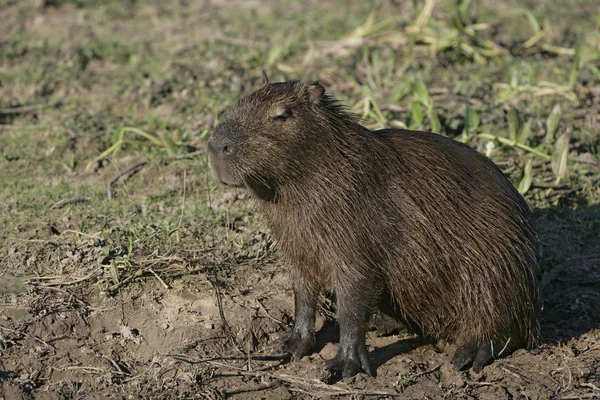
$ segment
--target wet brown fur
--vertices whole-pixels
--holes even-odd
[[[372,131],[364,127],[343,107],[318,89],[318,83],[293,82],[269,83],[239,101],[214,133],[228,136],[235,144],[237,153],[230,161],[210,160],[214,174],[225,183],[248,186],[256,196],[258,207],[266,216],[283,256],[292,265],[295,283],[315,296],[327,287],[358,303],[367,302],[370,310],[382,309],[400,320],[407,321],[434,338],[448,340],[460,347],[490,342],[494,356],[509,342],[511,349],[534,345],[539,334],[537,285],[533,270],[536,263],[535,241],[528,205],[492,161],[465,145],[433,133],[393,129]]]

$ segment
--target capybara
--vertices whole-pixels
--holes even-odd
[[[360,371],[373,375],[365,342],[368,319],[377,309],[434,339],[452,342],[457,346],[451,362],[458,370],[471,365],[477,373],[493,358],[536,343],[539,333],[539,303],[536,276],[536,236],[530,221],[530,211],[523,198],[492,161],[468,146],[435,133],[397,129],[368,130],[342,105],[329,96],[318,82],[297,81],[270,83],[264,74],[264,86],[239,100],[213,132],[208,142],[209,165],[214,178],[221,183],[248,188],[257,200],[257,208],[265,215],[285,261],[291,264],[295,304],[294,328],[281,339],[282,350],[299,358],[310,353],[315,343],[315,314],[319,292],[329,288],[337,294],[337,322],[340,329],[339,351],[327,366],[334,373],[348,378]]]

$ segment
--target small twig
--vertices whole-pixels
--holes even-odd
[[[148,163],[145,161],[141,161],[127,168],[109,182],[107,186],[107,196],[109,201],[114,197],[112,192],[114,184],[120,180],[124,176],[129,174],[133,175],[134,173],[138,172],[141,167]]]
[[[108,293],[112,293],[124,286],[135,279],[143,276],[146,271],[142,269],[138,269],[132,274],[128,276],[124,279],[110,288],[108,289]]]
[[[497,386],[497,384],[492,382],[484,382],[486,381],[480,382],[472,382],[468,381],[465,383],[469,386],[475,387],[486,386]]]
[[[499,356],[507,349],[509,342],[510,344],[511,338],[509,337],[504,346],[500,351],[497,356]]]
[[[264,390],[272,388],[278,385],[275,381],[270,383],[264,384],[258,386],[246,388],[240,388],[229,390],[225,390],[224,393],[226,397],[228,397],[239,394]]]
[[[413,379],[420,376],[427,375],[439,369],[442,365],[443,364],[439,364],[427,370],[412,375],[411,379]]]
[[[594,390],[599,391],[600,391],[600,388],[595,385],[591,383],[587,383],[586,382],[578,384],[583,387],[588,387]]]
[[[239,356],[227,356],[211,357],[203,359],[193,360],[184,355],[176,354],[167,354],[168,357],[171,357],[176,360],[184,362],[190,364],[195,364],[210,363],[216,361],[224,361],[228,360],[239,361],[247,361],[249,358],[253,361],[278,361],[285,360],[290,358],[289,354],[258,355],[254,355],[249,357],[247,355]]]
[[[75,279],[71,281],[60,281],[54,282],[38,283],[37,285],[42,287],[59,286],[66,286],[71,285],[85,281],[91,278],[95,275],[96,271],[94,271],[89,274],[83,277]],[[59,280],[59,277],[33,277],[29,279],[34,279],[43,280],[52,278],[56,279],[58,278]],[[33,283],[31,282],[26,282],[29,283]]]
[[[150,269],[148,269],[159,281],[163,286],[166,289],[170,289],[170,288],[161,278],[151,267]]]
[[[317,379],[304,379],[285,374],[272,374],[266,373],[267,376],[293,384],[299,384],[311,387],[314,387],[326,390],[326,394],[331,396],[348,395],[377,396],[397,396],[397,393],[393,393],[381,391],[373,391],[351,390],[346,389],[337,385],[329,385]]]
[[[120,375],[130,375],[130,374],[123,371],[116,361],[111,358],[104,355],[102,355],[102,357],[109,361],[116,369]]]
[[[15,330],[1,326],[0,325],[0,329],[19,335],[23,335],[27,337],[31,338],[43,344],[48,347],[55,349],[55,347],[54,346],[35,336],[21,331]]]
[[[184,170],[183,181],[182,206],[180,216],[178,223],[177,230],[177,242],[179,242],[181,237],[180,235],[181,229],[183,223],[183,219],[185,210],[186,202],[185,203],[186,197],[186,185],[187,169]]]
[[[563,362],[564,367],[568,372],[568,383],[566,388],[564,388],[565,391],[569,389],[571,387],[572,381],[572,373],[570,369],[567,364]],[[563,369],[563,368],[560,368],[556,370],[559,371]]]
[[[14,115],[23,114],[34,112],[44,108],[47,108],[61,105],[61,101],[55,101],[57,102],[49,103],[35,104],[31,105],[16,107],[4,109],[0,109],[0,116]]]
[[[267,316],[269,318],[279,324],[284,326],[288,326],[286,324],[270,315],[266,308],[262,303],[261,301],[257,299],[256,301],[259,305],[260,307]]]
[[[212,268],[213,272],[213,279],[208,281],[212,284],[215,291],[221,324],[221,332],[227,332],[229,338],[230,328],[225,316],[223,307],[222,302],[222,295],[220,289],[218,285],[216,268]]]
[[[588,393],[586,394],[577,394],[561,396],[560,399],[563,400],[574,400],[587,399],[591,399],[598,398],[598,394],[596,393]]]
[[[265,378],[279,380],[294,385],[300,385],[314,389],[320,389],[321,391],[317,393],[310,392],[311,395],[324,396],[349,396],[353,395],[360,396],[390,396],[394,397],[398,395],[397,393],[393,393],[381,391],[377,391],[349,390],[343,387],[336,385],[329,385],[317,379],[306,379],[284,374],[275,374],[269,371],[262,371],[250,372],[237,370],[234,375],[243,376],[249,376],[259,378]],[[295,388],[289,388],[292,390],[298,390]]]
[[[48,290],[56,291],[69,296],[69,301],[72,301],[78,304],[85,309],[98,312],[103,312],[110,311],[114,310],[114,307],[106,308],[97,308],[90,305],[78,298],[68,291],[57,287],[46,285],[36,285],[42,288]],[[49,314],[43,315],[45,316]],[[32,322],[34,321],[36,320],[32,320]]]
[[[501,369],[504,371],[517,378],[520,379],[527,381],[527,380],[525,377],[518,373],[507,368],[502,366]]]
[[[104,369],[95,367],[79,366],[69,366],[65,368],[68,370],[84,370],[91,373],[102,373]],[[65,369],[61,369],[59,370],[63,370]],[[56,369],[58,368],[53,368]]]
[[[221,366],[230,368],[236,371],[229,376],[247,376],[264,379],[264,378],[282,381],[292,385],[301,385],[305,387],[320,389],[319,396],[382,396],[397,396],[397,393],[393,393],[381,391],[373,391],[349,390],[343,387],[336,385],[329,385],[317,379],[306,379],[285,374],[276,374],[270,371],[245,371],[233,366],[221,364]],[[245,356],[230,356],[225,357],[201,360],[200,361],[212,363],[213,359],[230,359],[245,360]],[[434,371],[441,366],[441,364],[420,374],[423,375]],[[299,391],[295,388],[290,388],[290,390]],[[311,396],[316,393],[310,392]]]
[[[49,209],[61,208],[69,204],[84,202],[90,201],[90,197],[80,196],[61,200],[55,203],[51,206],[50,205]]]
[[[150,371],[156,364],[159,364],[155,361],[153,361],[149,367],[143,372],[125,379],[123,382],[128,382],[137,378],[144,375]],[[161,372],[159,371],[163,368],[162,367],[157,371]]]
[[[66,233],[71,233],[82,236],[87,237],[93,239],[97,238],[101,233],[102,232],[97,232],[91,235],[79,231],[71,230],[66,230],[60,233],[62,234],[59,235],[62,235]]]
[[[251,372],[252,372],[252,368],[251,361],[252,361],[251,354],[251,345],[250,338],[247,342],[247,370]]]

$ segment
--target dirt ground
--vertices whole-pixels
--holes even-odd
[[[456,1],[435,3],[425,36],[407,39],[418,16],[410,1],[381,2],[375,7],[359,2],[167,1],[0,1],[0,297],[0,399],[290,399],[337,398],[360,399],[600,399],[600,16],[596,1],[534,1],[478,2],[476,12],[487,25],[481,40],[492,40],[507,52],[484,60],[449,47],[436,53],[420,42],[448,29]],[[324,295],[318,319],[317,349],[311,356],[291,361],[273,355],[273,344],[293,322],[293,299],[288,265],[280,262],[276,246],[245,190],[219,187],[207,177],[205,138],[237,96],[258,87],[263,67],[273,79],[317,79],[349,104],[371,110],[363,116],[370,127],[404,125],[434,130],[433,118],[415,121],[413,82],[423,80],[444,134],[457,138],[471,122],[464,105],[469,104],[478,114],[477,132],[467,132],[467,143],[488,154],[515,183],[522,181],[527,160],[533,160],[531,188],[524,195],[533,209],[540,242],[539,278],[543,302],[541,346],[496,360],[479,374],[450,368],[451,345],[430,342],[404,330],[385,330],[375,317],[367,342],[377,377],[360,376],[331,383],[324,364],[337,350],[333,303]],[[546,142],[547,120],[556,103],[563,109],[557,131],[570,135],[566,174],[556,180],[556,148]],[[530,124],[531,134],[524,147],[475,135],[494,129],[508,138],[508,109],[516,107]],[[516,9],[533,9],[544,27],[552,26],[552,42],[547,36],[527,48],[524,44],[533,34]],[[154,140],[128,129],[121,151],[103,155],[129,126],[150,133]],[[382,32],[365,22],[373,8],[375,22],[394,16]],[[567,82],[575,71],[574,86],[543,86],[546,81]],[[585,42],[587,54],[583,59],[571,50]]]

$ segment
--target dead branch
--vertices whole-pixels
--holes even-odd
[[[129,167],[123,171],[109,182],[107,186],[107,197],[110,201],[113,197],[113,186],[122,178],[127,175],[131,176],[140,170],[139,169],[148,163],[145,161],[141,161]]]

